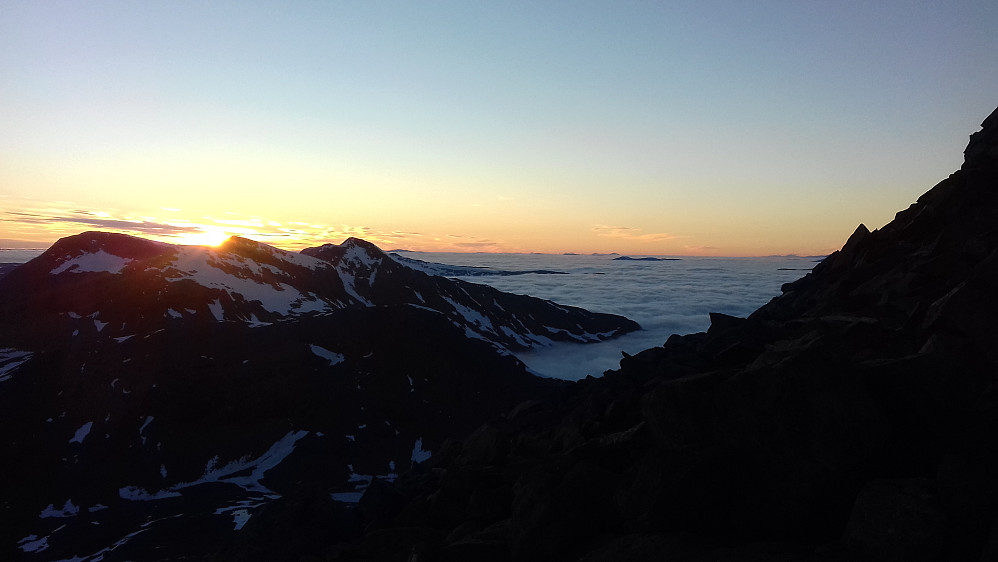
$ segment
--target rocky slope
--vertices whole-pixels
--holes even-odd
[[[359,502],[364,535],[351,542],[332,539],[313,552],[332,560],[998,560],[998,309],[998,110],[994,111],[971,138],[963,167],[927,192],[885,227],[872,232],[861,225],[843,246],[802,279],[784,286],[783,294],[745,319],[713,314],[708,332],[670,338],[666,344],[623,359],[620,369],[579,383],[565,400],[528,401],[463,440],[446,443],[429,463],[369,492]],[[280,542],[250,527],[240,543],[268,553]]]
[[[279,499],[315,491],[340,514],[360,493],[375,477],[389,480],[439,449],[446,437],[460,436],[525,399],[561,391],[565,384],[531,376],[509,350],[551,340],[594,341],[638,328],[632,321],[434,276],[404,266],[372,245],[357,239],[296,254],[237,238],[218,248],[182,247],[108,233],[86,233],[60,240],[43,255],[0,278],[0,450],[5,476],[0,482],[0,558],[114,560],[212,556],[247,521]]]

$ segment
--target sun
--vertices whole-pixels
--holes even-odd
[[[229,233],[223,230],[217,229],[206,229],[195,232],[184,233],[180,238],[179,243],[183,245],[218,246],[230,237]]]

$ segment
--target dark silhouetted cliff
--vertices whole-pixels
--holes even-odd
[[[884,228],[871,232],[862,224],[843,246],[802,279],[783,287],[783,294],[745,319],[713,314],[708,332],[670,338],[666,344],[623,359],[620,369],[577,384],[573,396],[562,402],[528,401],[463,441],[446,444],[429,462],[361,500],[365,534],[350,544],[328,548],[323,554],[335,560],[959,560],[998,559],[998,166],[998,109],[971,138],[963,167],[919,198]]]

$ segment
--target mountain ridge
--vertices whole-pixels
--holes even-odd
[[[236,237],[216,248],[177,246],[118,234],[90,232],[62,239],[46,252],[0,279],[0,450],[7,461],[7,479],[0,483],[0,515],[10,523],[0,530],[3,557],[121,559],[211,554],[255,514],[284,496],[310,489],[324,489],[324,499],[348,521],[354,516],[334,499],[355,502],[364,488],[426,460],[447,438],[455,437],[527,399],[563,391],[567,383],[536,377],[509,351],[555,340],[596,341],[638,328],[629,320],[426,274],[400,265],[371,244],[356,239],[337,246],[339,255],[322,258],[282,250]]]
[[[491,288],[427,274],[393,258],[370,243],[353,237],[338,245],[329,244],[295,253],[234,236],[216,248],[172,245],[114,233],[89,232],[61,239],[41,256],[13,270],[0,281],[6,292],[25,296],[21,299],[0,299],[0,314],[26,322],[31,313],[72,312],[79,316],[102,315],[98,321],[111,324],[120,336],[123,323],[144,331],[162,328],[162,317],[182,318],[198,314],[203,318],[260,325],[303,315],[327,313],[344,308],[390,305],[422,306],[438,310],[470,335],[515,350],[556,341],[598,342],[640,328],[637,324],[618,316],[594,313],[530,297],[505,294]],[[67,275],[80,277],[69,281],[60,277]],[[428,304],[423,293],[434,301]]]

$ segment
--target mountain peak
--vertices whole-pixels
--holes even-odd
[[[982,129],[972,134],[967,147],[964,152],[965,158],[963,169],[985,166],[991,166],[998,165],[998,107],[982,122]]]
[[[372,243],[362,239],[354,237],[349,237],[339,244],[326,244],[316,247],[306,248],[301,251],[302,254],[314,257],[336,264],[349,255],[355,256],[359,252],[366,255],[367,258],[377,260],[387,258],[387,254],[376,245]]]
[[[265,244],[251,239],[239,236],[233,235],[221,242],[215,247],[224,248],[248,247],[255,248]]]
[[[369,249],[377,249],[378,251],[382,251],[378,246],[373,243],[363,239],[356,237],[348,237],[339,245],[345,247],[354,246],[358,246],[363,247]]]
[[[60,239],[42,254],[54,257],[67,256],[71,257],[86,253],[94,253],[102,250],[107,253],[124,258],[138,259],[147,258],[160,254],[171,245],[125,234],[101,231],[87,231],[79,234],[65,237]]]

